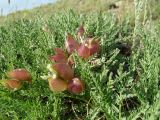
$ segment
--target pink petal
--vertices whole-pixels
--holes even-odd
[[[69,54],[70,54],[75,51],[73,50],[77,50],[79,48],[79,44],[78,41],[76,41],[72,35],[68,33],[67,39],[66,42],[66,48]]]
[[[8,80],[2,80],[0,81],[3,86],[11,90],[17,90],[21,88],[22,86],[22,82],[18,80],[14,79],[10,79]]]
[[[55,53],[58,54],[62,54],[60,55],[66,56],[66,53],[62,50],[64,49],[59,48],[55,48]]]
[[[61,63],[67,63],[68,61],[67,62],[67,57],[64,56],[60,54],[56,54],[58,55],[51,56],[50,59],[52,62]]]
[[[90,57],[90,51],[88,47],[84,44],[83,44],[79,47],[78,51],[78,55],[83,58],[86,59]]]
[[[74,94],[79,94],[84,91],[85,87],[84,82],[78,78],[76,78],[72,79],[70,82],[69,80],[68,87],[68,91]]]
[[[56,55],[51,56],[50,59],[52,62],[61,63],[67,63],[67,56],[65,52],[60,48],[55,48]]]
[[[57,72],[60,77],[65,80],[71,80],[74,76],[74,71],[71,67],[71,66],[65,63],[57,63],[53,65],[53,69]]]
[[[54,79],[49,80],[49,84],[50,90],[54,91],[55,92],[61,92],[66,90],[68,85],[67,86],[67,82],[61,79],[56,78]]]
[[[97,38],[97,40],[94,40],[94,38],[91,38],[86,41],[87,45],[90,50],[90,56],[94,55],[95,54],[100,52],[100,42]]]
[[[9,78],[16,79],[20,81],[27,81],[31,83],[32,82],[32,78],[30,72],[25,69],[16,69],[14,70],[13,70],[9,72],[7,73],[9,74],[7,74]]]

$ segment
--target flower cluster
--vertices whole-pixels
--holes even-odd
[[[77,52],[79,56],[80,57],[85,60],[89,59],[92,56],[100,52],[100,43],[99,39],[95,39],[94,37],[85,37],[84,35],[85,31],[83,26],[80,26],[80,27],[77,34],[77,40],[70,34],[68,32],[67,37],[65,43],[65,48],[67,49],[63,50],[62,48],[55,48],[55,55],[49,57],[52,63],[53,64],[50,64],[46,67],[49,69],[50,73],[48,76],[42,76],[42,78],[47,79],[48,79],[49,83],[49,87],[52,91],[57,92],[61,92],[67,90],[71,93],[75,94],[79,94],[84,91],[85,87],[85,84],[83,80],[81,80],[81,78],[76,76],[74,71],[75,67],[74,66],[76,61],[74,59],[72,55],[73,55],[73,53]],[[23,82],[26,81],[30,83],[32,83],[32,78],[30,72],[25,69],[16,69],[11,71],[7,73],[8,79],[2,80],[0,82],[1,85],[12,90],[16,90],[20,89],[23,85]]]
[[[66,50],[64,50],[60,48],[55,48],[55,55],[51,56],[50,59],[52,62],[52,64],[49,64],[48,69],[49,69],[51,73],[52,74],[48,76],[49,86],[52,91],[57,92],[61,92],[67,90],[71,93],[76,94],[82,93],[85,87],[84,81],[77,77],[76,76],[74,72],[74,67],[75,61],[72,56],[73,53],[77,52],[79,56],[80,57],[85,60],[92,56],[92,55],[96,54],[100,52],[100,43],[99,39],[95,39],[94,37],[87,37],[86,39],[84,35],[85,31],[83,26],[80,26],[79,30],[78,31],[78,40],[77,40],[69,33],[68,32],[67,37],[65,42],[65,46]]]
[[[13,70],[7,73],[7,75],[8,79],[2,80],[1,79],[0,84],[7,88],[15,91],[16,90],[20,89],[22,86],[24,81],[26,81],[30,83],[32,83],[32,78],[30,72],[25,69],[17,69]]]

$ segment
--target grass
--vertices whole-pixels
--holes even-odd
[[[43,16],[43,18],[48,19],[48,17],[49,17],[56,12],[61,11],[69,10],[72,9],[77,12],[79,13],[83,13],[87,14],[93,12],[100,11],[108,13],[111,13],[116,15],[120,21],[123,21],[127,16],[131,16],[133,22],[134,18],[134,4],[133,0],[75,0],[59,0],[54,4],[42,5],[42,6],[28,10],[18,11],[14,13],[12,13],[6,16],[0,16],[0,25],[4,25],[7,21],[12,21],[23,18],[35,19],[38,16]],[[154,0],[146,0],[148,1],[147,5],[147,9],[152,13],[149,13],[153,15],[150,17],[154,20],[159,20],[160,13],[159,11],[160,5],[160,1]]]
[[[160,115],[160,69],[160,33],[159,35],[160,24],[149,20],[143,25],[139,19],[136,19],[136,23],[140,25],[135,29],[129,18],[125,18],[123,22],[118,22],[116,16],[109,13],[97,12],[86,14],[81,14],[70,10],[65,12],[57,12],[46,19],[42,17],[38,17],[33,20],[27,19],[20,19],[17,21],[7,22],[7,24],[0,27],[0,41],[1,45],[0,52],[0,75],[2,79],[6,78],[6,72],[15,68],[26,68],[31,72],[33,79],[33,85],[28,85],[26,84],[21,90],[13,92],[1,87],[0,88],[0,119],[9,120],[20,120],[18,119],[27,120],[77,120],[119,120],[124,119],[135,120],[139,119],[140,120],[158,120]],[[47,74],[46,65],[49,63],[48,56],[54,54],[53,48],[58,47],[64,48],[65,33],[68,32],[76,36],[76,30],[82,22],[84,24],[86,31],[86,35],[92,33],[97,37],[101,37],[101,44],[102,48],[99,56],[94,58],[99,60],[101,65],[95,68],[90,65],[88,61],[81,60],[76,54],[74,56],[78,65],[76,68],[76,74],[84,80],[86,84],[86,88],[84,93],[79,95],[73,95],[67,92],[56,94],[49,90],[48,83],[47,81],[42,80],[40,76]],[[133,46],[131,55],[125,54],[129,52],[132,45],[133,40],[141,42],[138,46]],[[49,30],[47,32],[42,29],[47,26]]]

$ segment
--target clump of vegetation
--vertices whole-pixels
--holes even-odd
[[[73,59],[74,52],[77,52],[80,58],[87,60],[88,59],[95,54],[98,54],[100,51],[100,41],[98,40],[94,40],[96,39],[91,37],[85,38],[84,35],[85,31],[83,26],[80,26],[79,30],[78,31],[78,38],[80,42],[77,41],[72,35],[68,33],[67,36],[67,38],[65,42],[65,45],[67,53],[66,53],[60,48],[56,48],[55,50],[56,54],[50,57],[50,59],[53,63],[48,65],[48,70],[49,68],[50,74],[47,76],[42,76],[42,78],[50,79],[49,80],[49,85],[52,91],[59,92],[66,90],[68,87],[68,90],[69,92],[77,94],[83,92],[85,86],[84,81],[80,80],[81,79],[74,77],[76,76],[74,72],[76,68],[76,66],[79,66],[76,62],[74,58]]]
[[[160,113],[159,109],[160,107],[160,83],[159,79],[160,69],[160,49],[159,30],[160,26],[158,22],[155,22],[148,18],[148,13],[141,16],[144,4],[139,3],[139,1],[135,0],[136,9],[135,13],[136,17],[135,21],[135,25],[131,24],[129,18],[125,18],[123,22],[118,22],[116,16],[108,13],[99,12],[83,15],[70,10],[70,11],[55,13],[46,20],[38,17],[38,18],[34,20],[22,19],[18,21],[11,22],[5,25],[0,27],[0,41],[1,45],[0,54],[0,75],[2,79],[7,78],[6,71],[13,70],[16,68],[26,68],[32,75],[32,84],[24,84],[20,90],[14,91],[0,87],[0,102],[1,106],[0,111],[0,119],[48,119],[61,120],[66,119],[70,120],[79,119],[88,119],[95,120],[99,119],[103,120],[110,119],[159,119]],[[82,56],[79,53],[77,47],[73,51],[64,44],[66,41],[66,35],[63,33],[69,33],[77,40],[72,43],[81,43],[82,36],[100,38],[100,50],[97,55],[87,54],[87,58]],[[57,73],[58,78],[53,79],[49,79],[49,86],[41,77],[44,73],[48,73],[46,67],[50,61],[51,63],[49,69],[55,73],[50,76],[54,77]],[[62,64],[68,66],[66,71],[70,72],[65,75],[58,70],[50,69],[51,68],[59,68],[57,65],[61,68]],[[76,30],[79,26],[81,22],[85,27],[85,32],[83,35],[83,28],[79,29],[78,35]],[[20,85],[18,80],[14,80],[17,89]],[[65,91],[58,94],[54,91]],[[47,55],[51,55],[49,60]],[[66,88],[69,92],[65,92]],[[90,48],[87,44],[87,49]]]

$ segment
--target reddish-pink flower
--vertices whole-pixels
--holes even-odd
[[[14,79],[10,79],[8,80],[1,80],[0,83],[5,87],[11,90],[17,90],[21,88],[22,86],[22,85],[21,81]]]
[[[65,45],[68,52],[70,54],[79,48],[80,44],[79,46],[78,40],[77,42],[72,35],[68,33],[67,39],[65,44],[67,45]]]
[[[69,80],[68,87],[68,91],[74,94],[79,94],[84,91],[85,87],[84,82],[78,78],[76,78],[72,79],[70,82]]]
[[[16,69],[14,70],[13,70],[9,72],[7,73],[9,74],[7,74],[9,78],[16,79],[20,81],[27,81],[31,83],[32,82],[32,78],[30,72],[25,69]]]
[[[58,73],[58,76],[65,80],[71,80],[74,76],[74,71],[71,67],[71,66],[66,63],[56,63],[53,65],[53,69]]]
[[[90,51],[88,47],[87,48],[86,44],[82,44],[79,48],[78,51],[78,55],[83,58],[86,59],[90,57]]]
[[[49,84],[50,90],[51,90],[55,92],[61,92],[66,90],[68,85],[67,86],[67,82],[61,79],[57,78],[53,79],[51,79],[49,80]]]
[[[67,63],[67,56],[65,52],[60,48],[56,48],[55,51],[56,54],[50,57],[50,60],[57,63]]]
[[[96,40],[93,38],[91,38],[86,41],[87,46],[90,50],[90,56],[94,55],[95,54],[100,52],[100,42],[97,38]]]

